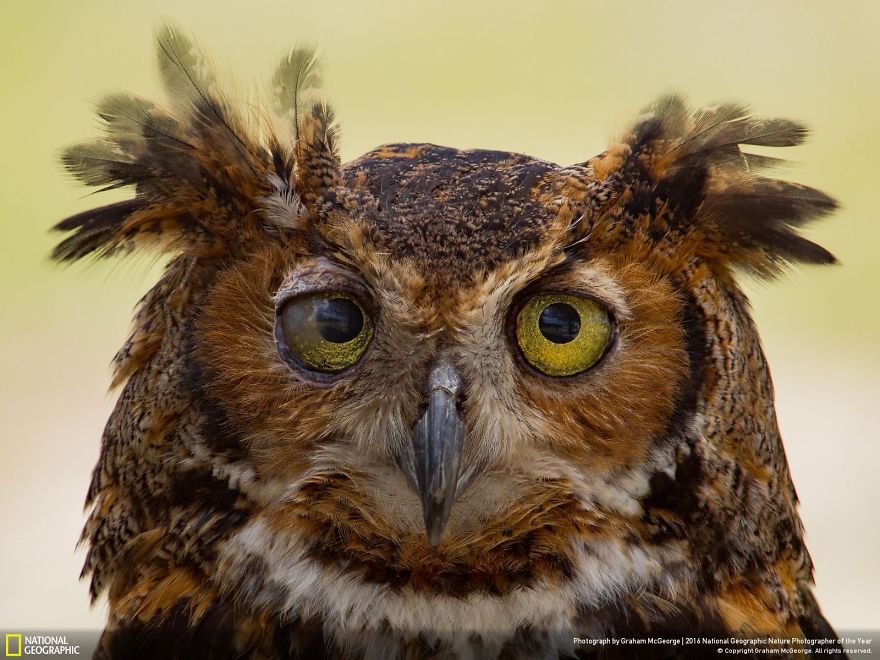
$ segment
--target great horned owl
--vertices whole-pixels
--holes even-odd
[[[107,593],[111,610],[98,655],[107,658],[365,658],[589,656],[595,647],[573,640],[666,635],[834,637],[812,594],[812,570],[777,424],[770,376],[736,271],[772,276],[791,263],[833,263],[832,254],[796,233],[801,224],[834,210],[835,202],[817,190],[763,176],[778,160],[741,150],[740,145],[782,147],[800,144],[807,131],[789,120],[755,120],[741,105],[725,104],[689,111],[678,96],[664,97],[649,107],[605,153],[566,168],[520,154],[416,144],[389,144],[341,165],[332,111],[314,96],[320,77],[312,50],[294,49],[276,71],[271,105],[236,104],[222,94],[191,41],[169,27],[158,38],[160,70],[168,95],[165,106],[127,95],[110,96],[98,107],[106,134],[65,152],[64,165],[81,181],[104,190],[132,186],[133,197],[67,218],[56,229],[71,233],[53,252],[60,261],[154,249],[169,258],[164,274],[138,306],[131,337],[117,355],[114,384],[122,388],[89,489],[85,568],[94,597]]]

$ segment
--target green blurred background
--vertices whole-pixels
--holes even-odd
[[[709,2],[331,2],[131,1],[27,2],[6,0],[0,13],[0,249],[0,389],[0,510],[4,527],[0,555],[1,627],[95,627],[104,618],[104,606],[89,609],[85,584],[76,581],[83,554],[73,550],[82,522],[81,505],[114,393],[107,394],[110,359],[125,337],[131,308],[157,277],[157,265],[148,258],[60,268],[45,258],[55,239],[46,232],[56,220],[115,197],[90,197],[62,172],[56,161],[60,147],[96,135],[94,100],[119,89],[158,95],[151,33],[164,16],[191,30],[240,88],[253,94],[269,76],[279,56],[303,39],[318,44],[324,56],[328,92],[341,120],[345,160],[386,141],[417,141],[518,151],[566,164],[590,157],[657,93],[681,89],[695,103],[732,99],[748,101],[759,114],[803,119],[815,132],[809,144],[784,155],[799,162],[783,174],[820,187],[842,201],[842,211],[809,233],[839,256],[843,266],[799,269],[773,284],[746,281],[776,382],[780,421],[816,566],[819,597],[831,622],[841,630],[880,625],[880,524],[878,421],[880,333],[876,156],[880,151],[877,114],[880,98],[880,5],[872,2],[763,1]]]

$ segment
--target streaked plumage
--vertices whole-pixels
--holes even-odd
[[[86,566],[94,595],[109,594],[110,616],[99,655],[112,658],[553,657],[577,652],[571,638],[662,634],[811,637],[834,635],[812,596],[812,570],[775,416],[771,379],[735,270],[771,277],[792,263],[833,263],[831,254],[798,234],[799,226],[836,208],[832,199],[813,189],[764,176],[777,160],[742,148],[796,146],[807,132],[791,120],[755,120],[744,106],[725,104],[691,112],[676,95],[656,101],[606,153],[567,168],[519,154],[408,144],[387,145],[341,165],[332,111],[316,94],[321,79],[312,49],[294,50],[280,65],[272,84],[274,95],[259,118],[221,93],[203,57],[181,33],[166,27],[159,35],[159,67],[168,97],[165,105],[117,94],[99,105],[105,136],[66,151],[63,163],[84,183],[104,189],[134,186],[133,198],[72,216],[56,227],[70,233],[54,251],[61,261],[151,249],[171,256],[164,275],[137,308],[132,335],[116,357],[114,385],[122,386],[89,491]],[[540,372],[589,321],[566,302],[586,300],[613,330],[595,333],[599,357],[574,375],[550,376]],[[517,327],[534,316],[551,342],[536,359]],[[318,340],[296,333],[325,313]],[[521,313],[539,293],[558,307]],[[308,342],[328,341],[332,330],[349,353]]]

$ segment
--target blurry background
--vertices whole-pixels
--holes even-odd
[[[880,490],[877,486],[880,451],[877,408],[880,403],[880,258],[876,159],[880,146],[877,110],[880,105],[880,4],[869,2],[774,1],[702,2],[361,2],[153,0],[149,2],[80,0],[76,3],[6,0],[0,10],[0,472],[0,628],[80,628],[100,626],[104,607],[89,609],[86,585],[77,581],[83,554],[73,550],[83,521],[81,506],[115,394],[107,394],[110,358],[125,339],[131,308],[157,277],[158,266],[146,259],[59,268],[45,258],[55,240],[46,230],[58,219],[126,194],[90,197],[59,169],[59,147],[97,135],[94,100],[120,89],[157,96],[152,33],[163,16],[189,29],[244,91],[252,93],[268,79],[278,58],[299,40],[317,42],[324,56],[328,94],[341,119],[345,160],[386,141],[415,141],[519,151],[560,163],[581,162],[599,151],[658,92],[680,89],[696,104],[728,98],[750,102],[758,114],[802,119],[815,131],[808,145],[783,154],[800,163],[782,174],[819,187],[842,201],[842,211],[809,233],[838,256],[843,266],[799,269],[772,285],[746,281],[776,383],[779,415],[815,565],[820,604],[838,630],[880,625]]]

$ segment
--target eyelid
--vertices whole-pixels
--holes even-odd
[[[352,296],[370,315],[375,316],[377,311],[371,289],[362,279],[324,258],[319,258],[315,263],[294,269],[284,280],[272,298],[277,313],[291,299],[306,295],[338,292]]]
[[[535,295],[551,293],[579,296],[593,300],[607,309],[616,322],[632,320],[633,316],[632,310],[628,303],[625,291],[612,276],[605,272],[603,267],[598,264],[581,264],[570,269],[559,275],[536,279],[518,293],[516,297],[518,301],[513,307],[521,307],[524,301]]]

